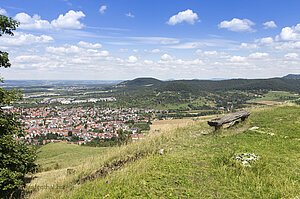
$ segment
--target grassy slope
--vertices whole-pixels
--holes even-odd
[[[103,148],[83,147],[76,145],[72,144],[60,143],[51,143],[44,146],[38,150],[38,157],[37,162],[40,166],[40,172],[32,176],[27,177],[34,177],[28,186],[44,186],[46,185],[50,186],[54,184],[60,184],[64,182],[68,176],[66,170],[69,169],[77,169],[82,167],[86,164],[91,163],[96,157],[103,156],[108,152],[109,148]]]
[[[287,106],[254,111],[247,122],[223,131],[215,137],[208,135],[201,135],[202,132],[213,131],[203,122],[195,122],[185,127],[155,135],[143,141],[119,148],[115,148],[116,152],[112,152],[95,163],[90,164],[84,174],[112,161],[136,154],[143,154],[143,157],[125,165],[121,169],[111,173],[106,177],[101,177],[95,180],[84,183],[71,190],[72,184],[68,189],[60,190],[47,190],[34,196],[42,198],[46,197],[83,198],[101,198],[105,197],[118,198],[130,198],[134,197],[147,198],[273,198],[293,198],[300,195],[299,187],[300,171],[299,155],[300,147],[299,143],[300,135],[300,106]],[[255,153],[261,157],[260,161],[250,168],[245,168],[230,158],[235,154],[244,152]],[[71,183],[84,173],[80,172],[74,175],[71,180],[65,180],[62,184]],[[246,129],[252,126],[258,126],[264,134],[253,132]],[[158,149],[165,149],[165,153],[161,155],[157,154]],[[274,136],[266,134],[275,132]],[[108,178],[110,184],[105,183]]]
[[[90,157],[96,156],[100,155],[104,153],[108,150],[108,148],[104,148],[82,147],[77,145],[62,143],[51,143],[46,145],[38,151],[38,159],[37,163],[42,166],[41,167],[41,171],[45,171],[62,168],[72,167],[80,165],[83,161]]]

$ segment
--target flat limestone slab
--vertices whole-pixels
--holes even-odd
[[[240,119],[245,120],[251,113],[248,111],[241,111],[234,113],[221,117],[213,119],[207,122],[211,126],[222,126],[224,124],[229,123],[233,121],[242,118]]]

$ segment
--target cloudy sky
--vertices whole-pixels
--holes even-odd
[[[13,36],[0,36],[0,50],[9,52],[12,67],[8,69],[0,68],[0,75],[6,79],[49,79],[116,80],[121,80],[139,77],[153,77],[161,79],[179,79],[238,78],[263,78],[283,76],[289,73],[300,73],[300,0],[294,0],[225,0],[211,0],[207,1],[191,0],[87,0],[28,0],[24,1],[16,0],[0,0],[0,14],[11,17],[21,23]]]

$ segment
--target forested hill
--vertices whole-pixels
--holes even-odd
[[[160,85],[163,81],[153,78],[137,78],[135,79],[122,82],[119,84],[117,85],[122,86],[123,84],[126,88],[133,89],[147,87],[155,86]]]
[[[154,78],[137,78],[137,79],[126,81],[118,84],[124,86],[120,89],[133,90],[154,89],[162,91],[187,91],[191,92],[200,91],[219,91],[242,90],[276,90],[281,91],[300,92],[300,79],[294,78],[282,78],[260,79],[234,79],[217,81],[211,80],[184,80],[162,81],[158,80]]]

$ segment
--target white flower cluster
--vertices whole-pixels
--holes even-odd
[[[254,163],[260,159],[260,158],[257,154],[251,153],[243,153],[241,154],[237,154],[232,157],[232,159],[239,161],[244,165],[242,166],[251,167],[251,164]]]

